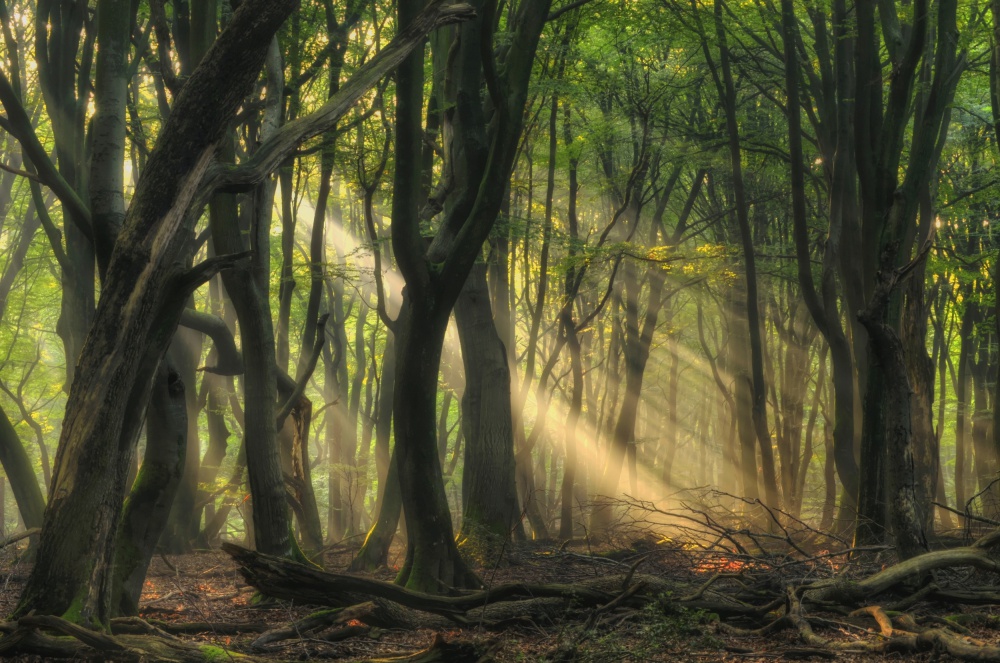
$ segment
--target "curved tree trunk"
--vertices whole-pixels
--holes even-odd
[[[479,581],[462,560],[456,546],[435,436],[438,377],[442,347],[448,320],[448,316],[421,302],[412,301],[399,320],[397,368],[393,409],[396,440],[395,455],[399,469],[400,483],[403,500],[412,506],[405,511],[408,538],[407,557],[396,581],[411,589],[428,593],[440,593],[447,588],[479,587]]]
[[[110,608],[109,573],[128,471],[154,371],[180,318],[187,292],[170,292],[167,286],[180,276],[177,266],[188,244],[184,220],[212,155],[207,151],[221,136],[225,126],[256,80],[271,37],[294,7],[292,2],[247,0],[237,11],[207,60],[188,81],[162,131],[159,144],[143,172],[110,264],[97,314],[79,361],[80,370],[73,381],[56,459],[37,561],[23,591],[17,613],[63,614],[76,621],[106,623]]]

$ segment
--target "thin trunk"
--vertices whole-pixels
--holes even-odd
[[[21,516],[20,520],[28,530],[42,525],[45,502],[30,460],[13,426],[5,412],[0,411],[0,463],[9,481],[14,498]]]
[[[971,294],[971,284],[964,286],[963,298],[968,302],[962,315],[959,333],[959,355],[956,390],[955,453],[955,473],[956,507],[960,510],[964,510],[970,497],[968,480],[972,457],[968,450],[967,432],[970,421],[970,416],[968,391],[971,379],[970,364],[973,360],[975,338],[972,332],[979,318],[978,306],[968,298]]]
[[[766,383],[764,377],[763,352],[755,255],[749,217],[749,207],[743,178],[740,134],[737,118],[737,98],[732,75],[726,34],[722,19],[723,13],[723,0],[714,0],[716,35],[719,43],[722,84],[720,91],[725,112],[737,218],[743,250],[746,290],[746,304],[752,385],[750,391],[752,422],[760,454],[766,500],[771,507],[780,508],[781,500],[776,478],[773,452],[767,423],[766,400]]]
[[[402,500],[395,458],[395,454],[390,454],[390,438],[392,430],[392,406],[395,390],[396,343],[394,333],[388,331],[382,359],[381,379],[378,397],[378,412],[375,424],[375,449],[378,480],[378,493],[374,512],[375,520],[361,548],[349,567],[353,571],[371,571],[387,565],[389,548],[397,530],[402,510]],[[407,306],[404,295],[403,310]]]

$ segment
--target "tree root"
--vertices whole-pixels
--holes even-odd
[[[270,626],[265,623],[192,622],[170,622],[152,619],[142,619],[138,617],[123,617],[111,619],[111,631],[113,635],[120,635],[124,634],[169,636],[202,634],[207,633],[217,635],[236,635],[248,633],[263,633],[269,630]]]
[[[284,559],[251,551],[230,543],[224,543],[221,548],[238,563],[240,573],[248,583],[268,596],[312,604],[345,607],[374,597],[388,600],[408,608],[446,616],[460,616],[469,611],[492,603],[522,599],[545,598],[571,599],[593,605],[601,605],[613,599],[616,595],[584,585],[554,585],[514,583],[454,596],[433,595],[412,591],[391,583],[313,569]]]
[[[787,620],[778,620],[797,630],[800,640],[810,647],[831,652],[841,652],[882,654],[891,652],[910,654],[931,651],[940,651],[960,660],[1000,662],[1000,647],[988,644],[963,634],[955,633],[951,624],[943,627],[922,627],[908,614],[898,615],[891,619],[880,606],[867,606],[851,613],[856,616],[864,615],[871,616],[879,627],[880,638],[876,640],[850,641],[836,641],[817,635],[805,615],[802,604],[793,588],[788,588]]]

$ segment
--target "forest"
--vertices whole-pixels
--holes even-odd
[[[1000,660],[1000,0],[0,0],[0,659],[193,662],[327,660],[362,662],[905,660]]]

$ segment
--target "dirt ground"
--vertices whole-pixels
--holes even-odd
[[[277,660],[304,660],[321,659],[350,661],[408,655],[429,647],[437,634],[429,630],[372,630],[369,634],[334,643],[311,639],[287,641],[263,653],[252,650],[251,643],[264,630],[280,627],[311,613],[314,607],[286,602],[254,602],[254,590],[245,584],[231,559],[219,551],[205,551],[187,555],[153,558],[141,601],[141,617],[150,622],[205,623],[205,630],[180,637]],[[720,629],[713,615],[695,611],[645,609],[616,613],[587,630],[580,621],[521,625],[497,633],[478,628],[457,628],[442,634],[446,639],[482,642],[492,660],[499,663],[521,661],[710,661],[743,662],[806,659],[809,654],[796,640],[795,630],[788,630],[764,637],[733,636]],[[603,575],[627,573],[634,561],[645,554],[641,573],[674,579],[692,585],[699,585],[715,571],[709,568],[691,568],[690,560],[666,551],[624,551],[617,555],[578,547],[561,551],[556,545],[526,545],[507,551],[505,563],[477,570],[488,587],[514,581],[578,583]],[[30,568],[20,549],[12,546],[0,551],[0,615],[10,615]],[[948,660],[934,652],[918,656],[836,654],[837,661],[917,661]],[[323,562],[327,569],[339,572],[348,566],[354,550],[340,546],[326,553]],[[872,638],[872,631],[837,623],[823,633],[844,638]],[[395,572],[391,567],[374,575],[378,579],[391,580]],[[997,633],[976,633],[988,642],[997,642]],[[392,564],[400,564],[403,550],[393,549]],[[669,606],[670,596],[664,596],[662,605]]]

